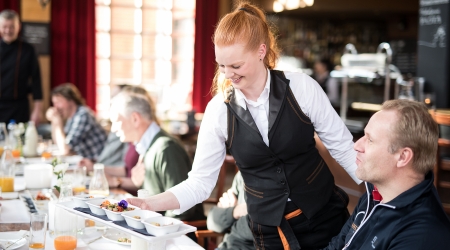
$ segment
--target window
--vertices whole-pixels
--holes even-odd
[[[157,105],[158,114],[169,111],[176,112],[186,112],[192,108],[191,95],[193,83],[193,72],[195,17],[195,0],[96,0],[96,41],[97,99],[96,110],[100,118],[108,118],[111,88],[115,85],[121,84],[140,85],[149,91]]]

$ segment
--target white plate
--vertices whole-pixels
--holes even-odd
[[[1,245],[9,250],[11,250],[16,249],[21,247],[27,243],[27,240],[24,238],[23,238],[18,241],[17,240],[19,239],[9,240],[4,239],[0,239],[0,243]],[[18,242],[15,242],[16,241]],[[12,244],[14,245],[11,245]]]
[[[19,193],[17,192],[3,192],[2,194],[2,198],[5,199],[17,199],[19,195]]]
[[[118,242],[118,238],[124,238],[131,239],[131,235],[127,234],[128,233],[121,232],[117,230],[111,229],[107,229],[105,233],[102,237],[107,240],[113,243],[115,243],[121,245],[131,246],[131,243]]]

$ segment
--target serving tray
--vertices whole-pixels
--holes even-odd
[[[138,232],[131,230],[113,222],[114,221],[109,221],[93,216],[92,215],[75,210],[74,209],[76,206],[73,201],[67,201],[65,202],[61,202],[56,204],[56,206],[64,209],[72,213],[77,215],[97,222],[102,223],[107,226],[121,231],[140,238],[150,242],[165,240],[181,236],[191,232],[195,232],[198,228],[188,225],[184,224],[180,225],[180,227],[178,231],[164,235],[158,236],[147,236]]]

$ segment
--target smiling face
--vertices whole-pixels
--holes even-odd
[[[358,167],[356,171],[356,176],[360,179],[377,185],[377,184],[389,181],[389,180],[396,168],[398,155],[394,152],[393,154],[389,152],[391,133],[392,135],[392,128],[397,119],[396,111],[388,111],[384,110],[379,112],[378,112],[372,116],[364,131],[365,135],[355,143],[354,148],[357,152],[357,158],[356,163]]]
[[[18,38],[18,36],[20,29],[20,23],[18,19],[19,18],[9,19],[5,19],[1,17],[0,18],[0,34],[3,41],[8,44],[14,41]]]
[[[260,59],[263,59],[265,55],[265,46],[263,43],[258,50],[253,51],[249,51],[245,48],[245,44],[240,43],[236,43],[228,46],[215,46],[216,63],[218,63],[220,72],[224,75],[226,79],[230,79],[234,88],[239,89],[245,93],[247,91],[255,88],[255,82],[261,82],[265,84],[266,68]]]
[[[111,127],[111,132],[115,133],[120,139],[121,142],[133,142],[137,141],[134,131],[135,131],[135,129],[131,115],[127,117],[119,112],[119,109],[113,105],[111,108],[110,113],[110,120],[112,124]]]
[[[64,97],[60,95],[53,95],[52,98],[52,102],[54,107],[58,113],[64,120],[68,119],[73,115],[77,108],[77,106],[73,101],[69,100]]]

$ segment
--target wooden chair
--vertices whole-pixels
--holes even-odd
[[[450,215],[450,154],[450,137],[445,136],[443,139],[443,129],[450,130],[450,115],[450,111],[438,111],[440,110],[431,112],[431,113],[436,122],[440,125],[440,137],[438,140],[438,148],[437,159],[436,164],[434,169],[435,179],[434,183],[441,199],[445,212]],[[442,126],[449,126],[448,128]]]
[[[236,163],[232,155],[226,155],[223,163],[220,170],[216,186],[216,191],[211,197],[204,201],[204,203],[210,203],[217,204],[220,198],[224,192],[226,181],[227,168],[230,167],[234,167],[235,171],[236,174],[238,170]]]
[[[218,233],[211,230],[196,230],[195,234],[197,238],[197,243],[201,246],[205,248],[207,250],[211,249],[215,249],[219,244],[223,238],[224,234],[222,233]]]

